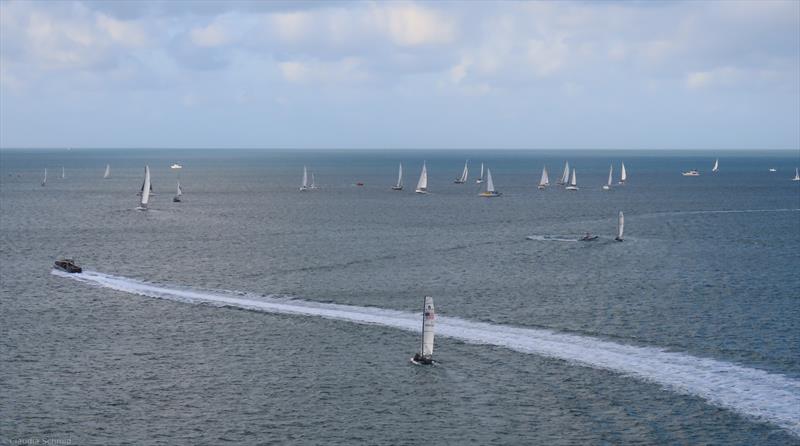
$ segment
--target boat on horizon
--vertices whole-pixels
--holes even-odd
[[[537,188],[541,190],[545,189],[549,184],[549,177],[546,165],[543,168],[542,173],[539,184],[538,184]]]
[[[769,168],[769,172],[777,172],[777,169],[775,168]]]
[[[694,169],[691,170],[687,171],[686,171],[682,173],[682,176],[688,176],[686,177],[695,176],[700,176],[700,172],[698,170]]]
[[[569,185],[564,189],[571,191],[576,191],[580,189],[577,187],[576,174],[576,170],[574,167],[572,170],[571,177],[569,183]]]
[[[402,163],[399,163],[398,176],[397,183],[393,186],[391,188],[392,190],[399,191],[403,190],[403,183],[402,178],[403,174]]]
[[[424,299],[422,321],[422,331],[420,351],[411,358],[411,362],[417,365],[432,365],[434,362],[432,358],[434,345],[434,332],[435,310],[432,296],[426,296]]]
[[[468,178],[468,159],[465,163],[461,176],[454,181],[455,184],[463,184],[467,182]]]
[[[486,186],[486,190],[479,193],[479,196],[484,197],[497,197],[502,195],[502,193],[497,191],[494,187],[490,169],[487,169]]]
[[[172,169],[182,169],[182,165],[178,164],[179,163],[175,163],[169,167]]]
[[[428,182],[427,175],[426,163],[424,161],[423,164],[421,174],[415,192],[419,194],[428,194],[427,185]]]

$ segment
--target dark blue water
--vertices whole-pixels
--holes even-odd
[[[631,443],[798,444],[800,408],[777,406],[766,417],[755,414],[752,406],[715,400],[721,382],[747,388],[752,381],[709,375],[687,391],[693,373],[666,367],[632,377],[628,370],[651,366],[650,348],[665,349],[697,369],[707,360],[766,373],[767,389],[742,390],[755,407],[777,399],[771,391],[787,382],[790,401],[800,374],[800,184],[791,181],[798,153],[350,151],[72,151],[0,151],[0,288],[2,292],[0,435],[3,439],[68,438],[75,444],[206,444],[260,442],[414,444],[431,435],[444,442],[550,444]],[[312,305],[327,303],[416,312],[424,295],[434,295],[440,315],[476,323],[573,334],[561,353],[542,356],[541,338],[514,350],[497,335],[476,346],[474,337],[438,337],[436,353],[441,365],[430,369],[409,366],[419,335],[394,328],[402,316],[381,313],[384,322],[369,324],[196,305],[122,291],[139,284],[209,293],[292,296]],[[115,289],[51,275],[50,264],[59,256],[73,256],[87,269],[130,281]],[[535,188],[544,163],[554,182],[567,158],[577,170],[579,192]],[[501,198],[481,199],[474,180],[481,160],[490,167]],[[135,212],[144,163],[151,166],[155,193],[149,212]],[[627,164],[629,184],[601,191],[611,161],[617,178],[620,160]],[[608,344],[593,353],[584,349],[596,340],[637,348],[607,364]],[[304,164],[314,171],[321,190],[308,194],[297,191]],[[423,159],[428,163],[430,196],[412,193]],[[170,164],[180,161],[185,202],[171,203],[176,178]],[[619,210],[626,214],[626,242],[612,242]],[[404,164],[406,191],[391,192],[399,161]],[[472,181],[462,186],[452,183],[469,157]],[[602,236],[596,243],[570,242],[587,230]],[[698,178],[682,177],[679,172],[696,167],[704,173]],[[46,187],[39,186],[44,166],[50,171]],[[111,164],[112,179],[101,179],[106,162]],[[719,155],[721,172],[708,172]]]

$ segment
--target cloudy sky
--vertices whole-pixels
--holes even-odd
[[[0,147],[481,148],[547,148],[800,149],[800,1],[574,2],[327,2],[183,1],[160,2],[118,1],[0,1]]]

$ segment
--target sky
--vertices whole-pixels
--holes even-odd
[[[556,2],[254,1],[0,1],[0,148],[34,147],[115,148],[313,148],[624,149],[800,149],[800,1],[560,1]]]

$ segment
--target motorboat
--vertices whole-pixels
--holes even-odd
[[[698,170],[694,169],[687,171],[682,173],[682,176],[688,176],[686,177],[695,176],[700,176],[700,172]]]
[[[176,163],[172,165],[169,167],[172,169],[182,169],[182,165]]]
[[[54,266],[55,268],[68,273],[81,273],[83,269],[74,263],[76,262],[72,259],[62,259],[54,261]]]
[[[584,236],[579,239],[579,241],[593,241],[598,239],[598,236],[596,235],[591,235],[591,234],[587,232]]]

